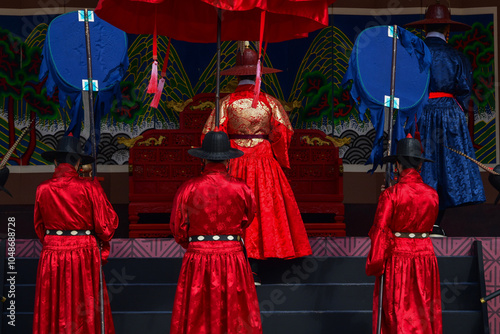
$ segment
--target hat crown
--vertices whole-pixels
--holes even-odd
[[[396,155],[399,156],[403,156],[417,158],[421,158],[422,156],[422,152],[421,145],[418,139],[412,138],[407,138],[409,137],[402,139],[398,142],[397,146]]]
[[[258,54],[254,51],[252,49],[246,48],[243,53],[238,53],[236,57],[236,65],[239,66],[256,66],[258,62]]]
[[[228,152],[230,148],[230,142],[228,136],[225,132],[220,131],[214,132],[216,131],[212,131],[207,133],[202,143],[202,150],[207,153],[211,154]]]
[[[59,141],[55,150],[51,151],[42,152],[42,157],[49,162],[53,162],[56,158],[64,156],[68,157],[76,155],[80,157],[81,164],[87,164],[92,163],[95,159],[91,156],[84,154],[82,148],[80,144],[79,138],[71,136],[63,136]]]
[[[444,5],[440,4],[434,4],[429,6],[426,12],[425,17],[427,19],[441,19],[450,20],[451,18],[450,12],[448,8]]]
[[[75,153],[80,155],[82,154],[82,150],[78,138],[71,136],[63,136],[58,143],[56,151],[63,152],[71,153]]]
[[[226,160],[236,158],[241,156],[244,154],[242,151],[232,148],[227,134],[225,132],[217,131],[209,131],[205,136],[203,140],[201,148],[195,148],[188,150],[189,154],[195,157],[214,161],[221,160]]]
[[[258,53],[250,48],[246,48],[242,53],[238,51],[236,55],[236,63],[234,67],[221,71],[221,75],[226,75],[249,76],[255,76],[257,72],[257,66],[259,58]],[[272,73],[281,72],[281,70],[261,66],[261,74],[267,74]]]

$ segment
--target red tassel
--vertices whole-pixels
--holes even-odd
[[[421,142],[421,138],[420,133],[417,129],[414,134],[414,138],[419,140],[419,142]]]
[[[256,81],[254,89],[254,95],[252,103],[252,108],[256,108],[258,104],[260,92],[261,82],[261,63],[259,58],[257,65]]]
[[[158,105],[161,97],[165,82],[165,78],[161,78],[158,84],[157,89],[155,93],[154,97],[150,105],[153,108],[158,108]]]
[[[260,26],[259,37],[260,35],[259,44],[259,56],[257,64],[256,75],[256,81],[254,93],[254,97],[252,103],[252,108],[257,108],[260,93],[261,81],[261,68],[262,46],[263,38],[265,23],[265,11],[262,11],[261,14]]]
[[[421,146],[421,152],[424,153],[424,150],[422,145],[420,131],[419,133],[418,127],[418,123],[416,115],[415,116],[415,127],[416,129],[414,134],[414,138],[418,140],[420,142]]]
[[[154,93],[157,91],[158,79],[158,63],[156,59],[153,63],[152,68],[151,75],[149,83],[147,90],[147,93],[150,94]]]
[[[164,61],[162,68],[161,75],[162,77],[166,77],[166,71],[168,64],[170,50],[171,42],[172,39],[170,38],[168,42],[167,50],[166,53]]]

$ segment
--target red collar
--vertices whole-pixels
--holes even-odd
[[[406,183],[407,182],[423,182],[420,174],[418,171],[412,168],[410,168],[403,170],[400,174],[400,182]]]
[[[66,177],[78,177],[77,171],[75,169],[71,164],[67,163],[60,163],[55,169],[53,176],[53,178]]]
[[[227,174],[227,170],[226,166],[222,163],[208,163],[205,167],[202,173],[202,174],[221,173]]]

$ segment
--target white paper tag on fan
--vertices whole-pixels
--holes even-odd
[[[385,95],[384,98],[384,106],[390,108],[390,100],[391,102],[390,96]],[[394,97],[394,107],[395,109],[399,109],[399,98]]]
[[[85,11],[83,10],[78,10],[78,18],[80,22],[86,21],[85,20]],[[94,22],[94,12],[90,10],[87,11],[88,21],[90,22]]]

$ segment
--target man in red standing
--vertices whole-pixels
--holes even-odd
[[[204,168],[202,175],[187,181],[179,189],[174,200],[171,217],[170,226],[176,241],[187,250],[184,256],[173,308],[170,334],[262,334],[262,329],[259,308],[256,291],[249,263],[245,255],[241,237],[244,231],[253,220],[255,212],[255,201],[252,191],[243,181],[230,176],[227,169],[229,160],[242,156],[244,152],[230,147],[229,139],[224,132],[207,132],[201,148],[191,149],[188,153],[203,160]]]
[[[384,158],[385,161],[396,163],[399,174],[399,180],[397,184],[384,190],[380,196],[374,223],[370,231],[371,247],[366,264],[366,275],[377,276],[373,301],[373,334],[377,333],[377,326],[379,298],[383,299],[381,333],[397,333],[442,334],[442,317],[439,269],[432,242],[429,236],[439,211],[439,201],[437,192],[423,182],[419,172],[423,163],[430,160],[423,158],[419,141],[410,137],[398,141],[397,155]],[[380,276],[384,273],[383,296],[380,296]]]
[[[77,173],[78,165],[91,163],[93,158],[83,154],[78,139],[70,136],[64,136],[59,142],[56,150],[42,153],[42,157],[48,161],[54,162],[56,167],[52,178],[38,185],[34,213],[34,225],[36,233],[43,245],[38,266],[33,327],[33,334],[80,334],[101,333],[100,296],[100,273],[101,261],[106,261],[109,254],[109,242],[118,226],[118,218],[97,179],[91,180],[81,179]],[[103,281],[104,317],[105,333],[114,334],[114,329],[106,286]]]

